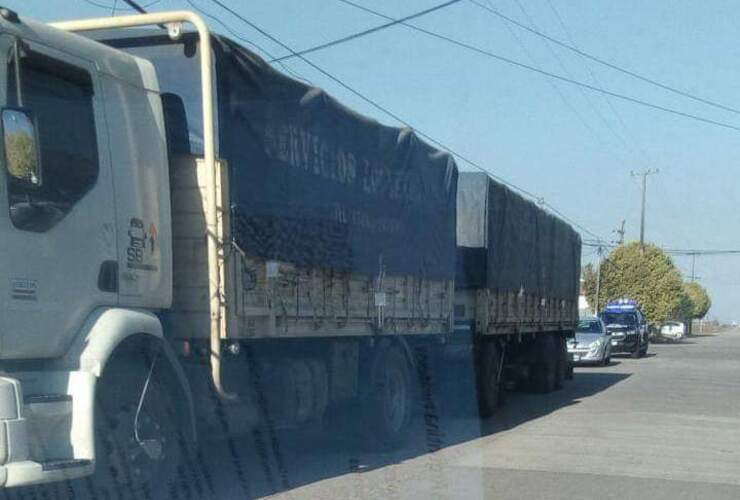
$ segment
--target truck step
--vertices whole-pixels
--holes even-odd
[[[92,465],[92,461],[88,459],[59,459],[57,460],[51,460],[40,462],[43,471],[45,472],[49,471],[67,469],[87,466]]]
[[[59,402],[72,401],[72,396],[68,394],[33,394],[29,395],[24,395],[24,405],[37,404],[57,403]]]
[[[38,462],[28,460],[10,463],[0,467],[0,477],[4,482],[4,487],[11,487],[34,484],[40,484],[73,479],[83,477],[93,473],[94,465],[92,461],[87,459],[61,459]]]

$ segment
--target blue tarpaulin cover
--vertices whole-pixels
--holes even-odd
[[[456,247],[455,243],[457,168],[451,156],[426,144],[411,129],[390,127],[352,111],[320,89],[281,74],[254,53],[226,38],[213,36],[216,73],[219,155],[229,166],[233,235],[240,247],[253,256],[290,262],[302,266],[319,266],[377,275],[381,269],[390,274],[420,276],[432,279],[454,279]],[[98,33],[93,37],[153,62],[157,71],[164,100],[170,154],[202,154],[202,132],[197,38],[191,33],[173,42],[161,31],[132,31],[124,36]]]

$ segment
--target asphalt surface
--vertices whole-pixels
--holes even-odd
[[[648,357],[637,360],[615,356],[610,367],[577,367],[574,380],[562,390],[548,395],[512,394],[500,413],[486,422],[460,417],[447,419],[442,426],[447,446],[434,453],[413,454],[414,441],[402,455],[359,454],[355,460],[363,466],[356,472],[321,475],[275,497],[280,498],[347,498],[554,499],[633,498],[656,499],[740,499],[740,331],[709,337],[693,337],[678,344],[651,345]],[[306,460],[307,468],[318,472],[326,462],[339,461],[340,451],[334,455]]]
[[[263,429],[247,438],[209,445],[190,471],[186,471],[170,498],[230,498],[349,499],[380,498],[407,499],[632,499],[740,499],[740,330],[713,336],[689,338],[678,344],[651,344],[648,357],[637,360],[616,356],[609,367],[577,367],[574,380],[552,394],[510,393],[506,404],[493,418],[482,421],[472,415],[473,388],[464,372],[455,392],[427,407],[427,418],[418,418],[403,449],[393,452],[374,452],[358,441],[355,430],[338,427],[318,432],[278,433]],[[89,498],[91,489],[84,481],[12,491],[10,498]],[[128,493],[113,489],[98,496],[106,498],[129,498]]]

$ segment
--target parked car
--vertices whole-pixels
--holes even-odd
[[[675,340],[678,340],[682,338],[686,335],[686,328],[683,322],[674,321],[670,321],[665,323],[661,326],[660,331],[661,336]]]
[[[571,356],[574,364],[597,364],[608,365],[611,357],[611,348],[610,335],[602,321],[597,317],[587,317],[579,320],[574,339],[571,339],[568,344],[568,351]]]
[[[605,308],[599,315],[611,335],[610,341],[613,353],[630,353],[634,359],[644,356],[647,352],[649,344],[648,323],[637,301],[628,299],[620,299],[607,304]]]

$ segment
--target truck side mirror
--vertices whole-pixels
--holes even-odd
[[[11,179],[16,183],[26,188],[35,189],[40,187],[42,181],[36,130],[32,114],[29,110],[21,108],[4,108],[1,116],[4,144],[6,168]]]

